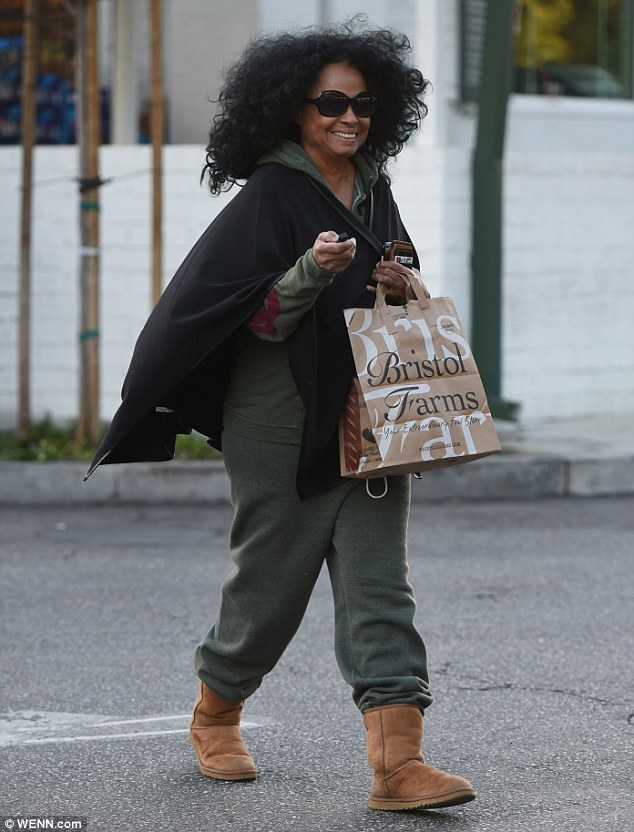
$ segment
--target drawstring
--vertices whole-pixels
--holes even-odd
[[[387,477],[383,477],[384,489],[382,493],[378,494],[374,494],[371,492],[370,485],[371,479],[366,479],[366,491],[369,496],[373,499],[380,499],[386,495],[388,491],[388,486]]]

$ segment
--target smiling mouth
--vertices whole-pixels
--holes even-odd
[[[333,134],[338,137],[345,139],[354,139],[356,138],[358,134],[357,133],[353,133],[337,131],[333,131]]]

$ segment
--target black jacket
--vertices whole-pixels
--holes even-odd
[[[327,189],[303,173],[273,162],[261,166],[197,241],[164,292],[140,333],[122,389],[122,401],[85,477],[89,477],[99,464],[172,459],[176,434],[194,429],[208,437],[210,445],[221,450],[223,401],[240,326],[259,308],[271,287],[309,249],[320,231],[346,232],[358,240],[355,261],[320,292],[312,310],[304,316],[288,343],[290,367],[307,412],[297,477],[298,495],[303,499],[340,482],[337,424],[355,370],[342,311],[348,307],[372,307],[375,297],[365,289],[386,240],[408,239],[387,181],[380,177],[366,206],[368,225],[364,225]]]

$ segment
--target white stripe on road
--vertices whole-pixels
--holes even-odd
[[[100,734],[80,736],[54,737],[25,739],[11,744],[22,746],[29,745],[52,744],[92,741],[130,739],[134,739],[141,737],[159,736],[173,734],[186,734],[189,729],[169,729],[171,730],[139,732],[122,734]]]
[[[106,715],[29,711],[6,712],[0,715],[0,747],[15,747],[31,745],[56,744],[96,741],[112,741],[126,739],[167,736],[187,733],[191,714],[171,714],[127,719],[115,718]],[[169,722],[175,720],[183,722],[183,727],[141,731],[134,730],[136,726],[152,723]],[[247,730],[267,724],[268,720],[264,719],[258,722],[248,721],[241,722],[241,729]],[[131,726],[129,731],[102,732],[104,728],[116,727]],[[100,730],[100,733],[87,733],[92,729]]]
[[[189,714],[182,714],[162,716],[158,716],[141,718],[124,720],[118,720],[95,723],[98,727],[119,725],[140,723],[158,721],[163,721],[179,719],[190,719],[192,714],[188,713]]]

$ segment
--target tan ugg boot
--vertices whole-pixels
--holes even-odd
[[[414,704],[393,704],[367,709],[363,714],[367,735],[368,760],[375,773],[368,805],[374,809],[395,810],[437,808],[462,804],[475,799],[476,793],[471,784],[464,778],[443,772],[425,763],[421,750],[423,730],[423,719],[421,710]]]
[[[199,693],[195,703],[189,735],[191,743],[197,756],[201,773],[207,776],[224,780],[249,780],[257,778],[257,770],[241,736],[239,725],[243,702],[230,702],[222,698],[200,682]]]

